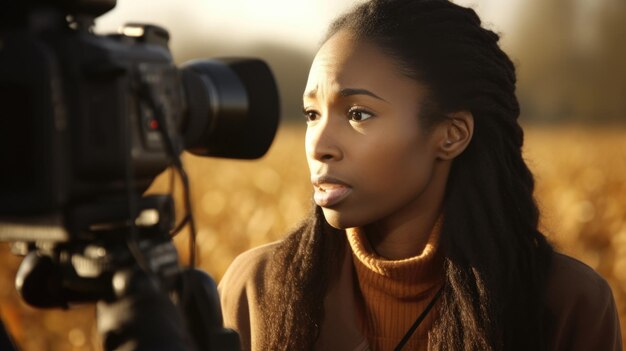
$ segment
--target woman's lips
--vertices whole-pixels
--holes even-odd
[[[315,188],[314,196],[314,200],[316,204],[322,207],[330,207],[337,204],[342,201],[351,193],[352,189],[351,187],[341,181],[325,177],[321,177],[313,180],[314,190]]]

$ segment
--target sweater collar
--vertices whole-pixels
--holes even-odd
[[[345,231],[350,245],[356,272],[360,285],[364,285],[377,290],[381,290],[398,297],[414,297],[430,290],[441,279],[443,259],[439,249],[439,239],[444,215],[440,215],[432,229],[428,241],[423,250],[419,255],[404,259],[396,260],[385,259],[375,253],[363,231],[358,228],[350,228]]]

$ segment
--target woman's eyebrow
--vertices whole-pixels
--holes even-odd
[[[347,88],[345,88],[340,90],[340,95],[346,97],[344,96],[359,95],[367,95],[383,101],[388,102],[388,101],[384,99],[370,91],[365,89]]]
[[[315,88],[305,92],[303,96],[303,98],[314,98],[316,96],[318,88],[316,86]]]
[[[370,91],[366,89],[352,88],[342,88],[339,93],[342,97],[345,97],[355,95],[365,95],[373,97],[382,101],[388,102],[388,101]],[[305,92],[304,98],[314,98],[317,93],[317,87],[309,91]]]

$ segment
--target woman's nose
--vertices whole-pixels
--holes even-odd
[[[321,118],[318,122],[307,126],[305,146],[307,157],[311,160],[326,162],[333,161],[338,161],[343,158],[343,154],[341,146],[340,133],[339,126],[330,118]]]

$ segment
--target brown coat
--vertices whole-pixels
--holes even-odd
[[[607,282],[592,269],[583,263],[570,257],[557,253],[554,257],[548,292],[547,302],[555,319],[552,325],[551,350],[560,351],[618,351],[622,349],[620,326],[612,292]],[[259,350],[260,339],[259,329],[263,312],[259,307],[259,291],[271,250],[279,243],[272,243],[248,251],[238,256],[228,269],[218,287],[220,294],[225,326],[236,330],[240,333],[243,350]],[[320,335],[315,345],[314,350],[341,350],[364,351],[370,349],[367,340],[359,329],[355,316],[354,287],[353,283],[354,275],[350,253],[346,254],[337,283],[331,286],[325,300],[325,319],[322,324]]]

